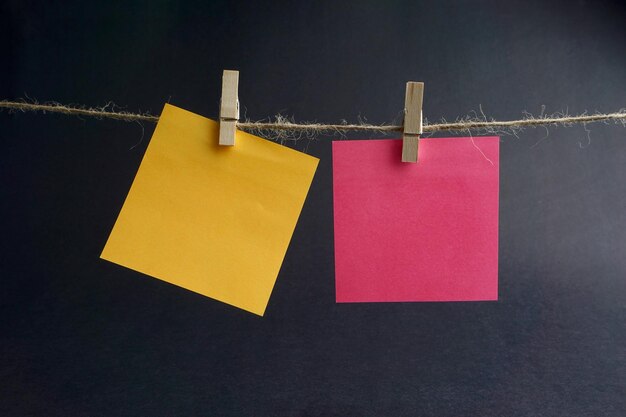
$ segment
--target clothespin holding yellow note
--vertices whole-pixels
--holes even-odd
[[[406,87],[404,115],[402,154],[402,162],[407,162],[416,163],[418,159],[418,147],[419,137],[423,132],[422,115],[422,111],[424,84],[423,82],[407,82]]]
[[[220,113],[219,145],[233,146],[235,143],[235,136],[236,126],[239,119],[238,81],[239,77],[239,71],[229,70],[223,70],[222,93],[220,107]]]

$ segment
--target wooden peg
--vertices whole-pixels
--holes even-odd
[[[220,118],[219,145],[233,146],[235,143],[235,134],[237,122],[239,118],[238,81],[239,77],[239,71],[229,70],[223,70],[222,93],[220,107]]]
[[[407,162],[416,163],[418,159],[418,148],[419,136],[423,133],[422,116],[422,111],[424,84],[423,82],[407,82],[406,89],[404,114],[404,122],[402,152],[402,162]]]

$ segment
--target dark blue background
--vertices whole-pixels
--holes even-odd
[[[515,137],[504,137],[501,145],[500,298],[499,302],[456,303],[334,304],[331,146],[329,138],[290,145],[322,158],[264,319],[99,259],[100,253],[123,202],[153,130],[153,125],[38,114],[13,114],[0,113],[0,415],[86,416],[177,415],[248,416],[454,416],[502,415],[523,416],[625,416],[626,334],[626,128],[599,124],[556,129],[530,129]],[[111,1],[105,2],[4,0],[0,10],[0,99],[30,98],[102,106],[111,100],[131,111],[149,110],[158,115],[165,101],[212,118],[217,116],[222,68],[240,69],[240,98],[246,116],[256,120],[281,112],[301,121],[398,121],[407,80],[426,81],[424,112],[429,120],[451,119],[480,108],[497,119],[519,118],[523,111],[611,111],[626,107],[626,7],[606,1],[473,1],[237,2]]]

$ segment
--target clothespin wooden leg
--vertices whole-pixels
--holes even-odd
[[[404,111],[405,115],[404,120],[403,140],[402,149],[402,162],[407,162],[416,163],[418,159],[418,150],[419,136],[423,133],[422,118],[422,111],[424,84],[423,82],[407,82],[406,86],[405,105]]]
[[[235,143],[235,134],[237,122],[239,118],[238,81],[240,72],[232,70],[223,70],[222,93],[220,107],[220,118],[219,145],[233,146]]]

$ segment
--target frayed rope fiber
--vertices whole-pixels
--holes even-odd
[[[615,122],[626,126],[626,108],[616,112],[610,113],[581,114],[572,116],[565,113],[536,116],[526,114],[524,118],[518,120],[502,121],[487,118],[484,114],[479,116],[459,118],[454,122],[443,121],[439,123],[430,124],[426,121],[423,126],[423,133],[476,131],[480,133],[503,134],[514,134],[527,127],[533,127],[554,125],[561,126],[570,126],[574,124],[584,124],[596,122]],[[364,123],[354,124],[343,123],[339,124],[304,123],[296,123],[282,116],[277,116],[275,121],[245,121],[236,123],[239,129],[266,136],[272,136],[279,139],[298,139],[304,136],[310,138],[320,135],[343,134],[351,131],[390,132],[402,132],[403,126],[399,125],[376,125]],[[57,113],[77,116],[92,117],[98,119],[111,119],[132,122],[158,122],[159,117],[148,113],[134,113],[123,111],[116,111],[111,104],[98,108],[91,108],[75,105],[65,105],[53,102],[41,104],[35,102],[2,100],[0,104],[0,109],[6,109],[10,111]]]

